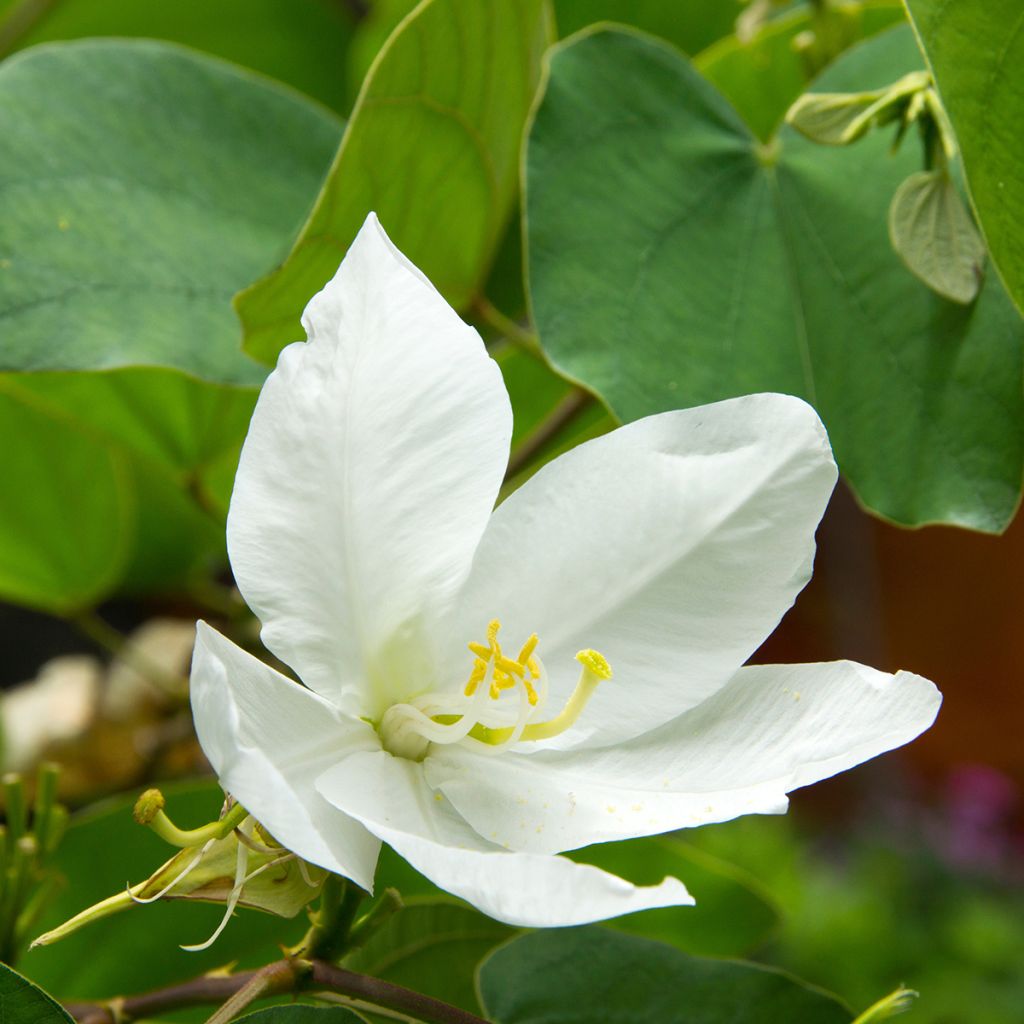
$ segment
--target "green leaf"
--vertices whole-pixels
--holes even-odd
[[[733,105],[755,135],[762,140],[769,139],[778,126],[790,105],[800,96],[807,84],[807,71],[795,41],[810,29],[813,20],[808,10],[799,9],[774,20],[747,42],[731,34],[697,56],[693,63]],[[899,0],[869,0],[856,12],[854,39],[867,38],[905,19]]]
[[[515,930],[491,919],[472,908],[443,897],[412,899],[382,926],[365,945],[346,958],[345,965],[349,969],[374,976],[426,994],[476,1013],[481,1012],[475,991],[475,974],[477,966],[487,953],[514,934]]]
[[[263,372],[238,350],[238,329],[229,304],[235,291],[278,258],[313,197],[340,131],[337,120],[290,92],[229,65],[169,45],[147,41],[89,41],[45,46],[7,60],[0,68],[0,288],[1,370],[90,370],[139,365],[173,367],[211,382],[257,385]]]
[[[466,307],[482,287],[517,197],[520,138],[540,73],[540,57],[550,34],[545,0],[426,0],[399,26],[377,58],[361,92],[319,199],[290,255],[279,268],[240,294],[235,302],[245,328],[245,349],[258,358],[271,363],[282,346],[300,336],[299,315],[310,298],[331,276],[369,211],[375,210],[394,241],[457,308]]]
[[[722,96],[675,51],[637,33],[608,30],[583,35],[553,50],[548,85],[530,134],[527,167],[528,273],[534,319],[543,346],[556,368],[598,392],[623,420],[762,390],[802,395],[814,404],[827,426],[840,467],[865,506],[907,526],[942,521],[994,532],[1005,527],[1017,506],[1024,456],[1021,320],[992,274],[971,309],[940,299],[905,268],[887,238],[887,207],[898,185],[920,165],[909,147],[893,157],[881,131],[846,149],[817,146],[785,126],[768,146],[757,141]],[[909,31],[895,28],[848,51],[814,87],[825,92],[856,92],[884,87],[919,62]]]
[[[9,23],[0,18],[0,39],[10,38],[14,12],[33,8],[38,19],[12,40],[16,50],[46,42],[91,37],[148,37],[177,42],[254,69],[297,88],[340,111],[347,108],[345,77],[338,71],[339,55],[344,53],[351,34],[354,17],[346,5],[315,0],[216,0],[175,0],[171,3],[139,3],[135,0],[63,0],[55,4],[40,5],[31,0],[10,4]]]
[[[290,922],[258,911],[240,910],[211,949],[192,954],[179,949],[179,945],[203,941],[211,934],[223,915],[223,907],[178,900],[145,905],[88,926],[53,945],[28,951],[19,962],[28,975],[63,999],[103,999],[119,993],[143,991],[188,979],[237,959],[244,966],[258,966],[280,957],[279,944],[295,944],[309,925],[302,915]],[[53,861],[68,882],[38,924],[38,933],[51,929],[87,907],[124,888],[127,882],[142,881],[174,852],[148,829],[135,823],[131,813],[137,794],[108,801],[75,817]],[[171,813],[184,828],[215,819],[223,796],[213,781],[163,787]]]
[[[493,953],[481,967],[479,984],[482,1001],[490,1018],[498,1024],[575,1024],[597,1021],[607,1024],[794,1024],[849,1024],[852,1015],[836,999],[773,970],[750,964],[692,958],[666,945],[593,927],[532,933],[515,940]]]
[[[61,614],[95,601],[116,589],[179,586],[193,573],[223,562],[224,469],[233,467],[264,370],[240,353],[238,325],[229,305],[234,291],[283,252],[315,193],[340,131],[338,121],[290,92],[225,64],[170,46],[149,42],[91,42],[49,45],[0,65],[0,370],[13,371],[0,378],[5,436],[20,438],[0,453],[6,495],[0,507],[0,596]]]
[[[762,944],[778,924],[778,910],[762,892],[756,881],[739,869],[673,836],[658,836],[590,847],[572,856],[641,885],[658,884],[665,876],[675,876],[682,880],[696,900],[695,907],[653,909],[608,921],[609,927],[669,943],[685,952],[708,956],[743,956]]]
[[[360,1024],[362,1018],[351,1011],[340,1007],[323,1008],[297,1005],[287,1005],[260,1010],[237,1019],[237,1024]]]
[[[4,1024],[73,1024],[72,1018],[51,998],[30,982],[5,965],[0,964],[0,1021]]]
[[[1018,0],[905,0],[940,95],[959,142],[969,190],[990,255],[1018,309],[1024,312],[1024,189],[1020,168],[1024,165],[1024,136],[1020,129],[1021,112],[1024,107],[1024,79],[1019,70],[1024,64],[1024,9]]]
[[[732,33],[742,8],[739,4],[716,2],[709,3],[705,0],[673,0],[667,4],[664,0],[554,0],[555,14],[560,37],[566,37],[588,25],[600,22],[613,22],[629,25],[668,40],[692,55],[701,51],[719,39]]]
[[[894,195],[889,212],[889,230],[893,246],[911,271],[938,294],[958,303],[971,303],[977,295],[981,284],[985,258],[985,245],[949,173],[944,170],[921,171],[907,178]]]
[[[0,435],[10,440],[0,448],[0,470],[4,483],[0,496],[0,599],[59,613],[89,605],[114,585],[125,569],[135,531],[136,509],[128,460],[94,435],[69,429],[67,420],[33,404],[22,402],[4,375],[0,375]]]

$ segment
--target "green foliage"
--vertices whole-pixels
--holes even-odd
[[[597,928],[583,928],[531,933],[502,947],[485,961],[480,972],[480,995],[490,1017],[499,1024],[578,1024],[597,1020],[609,1024],[736,1024],[846,1024],[852,1016],[834,997],[804,986],[782,973],[740,962],[705,960],[688,956],[666,945]]]
[[[28,0],[16,0],[6,5],[0,2],[0,48],[21,49],[52,41],[94,37],[150,37],[187,45],[251,68],[293,86],[342,112],[349,106],[344,76],[338,73],[339,57],[343,57],[352,32],[353,16],[344,4],[320,0],[176,0],[172,3],[139,3],[134,0],[67,0],[43,6]]]
[[[477,966],[488,952],[515,933],[513,929],[489,918],[472,908],[441,895],[437,898],[415,898],[390,918],[384,926],[371,937],[368,943],[347,957],[344,964],[349,969],[378,977],[478,1013],[480,1009],[475,990],[475,974]]]
[[[660,0],[554,0],[555,14],[560,37],[565,37],[593,23],[612,22],[630,25],[668,40],[692,55],[699,52],[723,37],[731,35],[742,9],[740,4],[702,0],[674,0],[670,4]]]
[[[1018,0],[960,0],[956,4],[938,0],[905,0],[959,142],[969,189],[992,258],[1018,308],[1024,311],[1024,239],[1019,226],[1024,222],[1024,182],[1019,171],[1024,161],[1024,137],[1020,130],[1020,117],[1024,102],[1024,80],[1018,71],[1024,63],[1024,34],[1021,30],[1024,12]]]
[[[694,64],[733,105],[755,135],[764,142],[770,139],[788,109],[808,85],[808,69],[796,44],[797,40],[809,31],[814,20],[807,9],[798,9],[771,22],[749,40],[733,35],[727,36],[694,59]],[[869,37],[903,20],[902,7],[893,0],[869,0],[864,6],[857,8],[850,42]]]
[[[666,876],[680,877],[696,900],[696,906],[685,908],[661,908],[628,915],[609,922],[609,927],[668,943],[687,953],[708,956],[744,956],[760,946],[778,926],[777,909],[751,876],[671,835],[646,838],[590,847],[580,853],[578,858],[639,884],[657,884]]]
[[[73,1024],[72,1019],[63,1009],[40,989],[5,965],[0,964],[0,1020],[5,1024]]]
[[[367,77],[321,194],[289,257],[276,270],[239,295],[236,305],[245,327],[247,352],[270,363],[281,348],[299,336],[298,319],[308,299],[327,282],[369,211],[375,210],[395,243],[458,309],[468,306],[482,287],[514,206],[518,188],[519,144],[540,71],[540,57],[550,34],[545,0],[499,0],[483,5],[474,0],[427,0],[390,38]]]
[[[242,354],[229,300],[235,291],[282,252],[310,202],[340,131],[337,121],[284,89],[210,59],[155,42],[91,42],[51,45],[8,60],[0,69],[0,218],[4,224],[0,269],[0,320],[4,334],[0,381],[0,428],[20,444],[5,446],[0,461],[6,485],[0,511],[0,598],[65,613],[98,600],[118,585],[142,587],[181,585],[194,571],[222,558],[222,514],[227,495],[205,475],[236,457],[263,371]]]
[[[893,246],[912,272],[939,294],[954,302],[969,303],[976,297],[981,283],[985,257],[985,247],[948,171],[930,170],[911,175],[895,193],[889,212],[889,229]]]
[[[301,916],[289,922],[257,911],[242,910],[211,949],[196,953],[181,951],[177,945],[200,942],[210,935],[222,917],[224,907],[178,901],[141,906],[91,925],[53,945],[28,951],[19,963],[32,978],[63,999],[96,999],[173,984],[237,959],[244,965],[258,966],[280,957],[279,944],[297,942],[308,925]],[[68,882],[38,924],[39,933],[56,926],[83,909],[123,889],[128,881],[140,881],[167,859],[168,846],[131,817],[134,795],[110,801],[74,819],[52,863]],[[216,816],[221,798],[219,787],[209,782],[166,788],[169,809],[185,824],[207,822]]]
[[[621,31],[602,31],[577,37],[554,52],[548,86],[529,138],[526,220],[532,309],[543,347],[558,368],[594,388],[623,419],[765,389],[801,395],[815,404],[827,427],[841,468],[864,504],[883,516],[910,526],[939,520],[991,531],[1005,527],[1017,504],[1022,468],[1021,321],[991,274],[973,308],[942,301],[910,274],[890,248],[886,234],[887,206],[899,183],[921,164],[919,154],[890,156],[879,132],[847,150],[816,146],[785,126],[768,146],[757,141],[724,99],[680,56],[650,38]],[[839,61],[814,88],[852,92],[878,88],[914,67],[917,56],[908,33],[896,30],[862,44]]]
[[[351,1011],[340,1007],[320,1008],[307,1006],[291,1005],[260,1010],[237,1019],[238,1024],[358,1024],[363,1019]]]
[[[89,41],[48,46],[6,61],[0,70],[0,134],[5,139],[0,159],[0,216],[4,224],[4,258],[0,272],[0,321],[6,336],[1,367],[6,370],[91,370],[142,365],[172,367],[208,381],[256,386],[263,373],[240,353],[229,300],[235,291],[279,257],[306,210],[339,135],[339,122],[291,93],[229,66],[165,44],[139,41]]]
[[[1019,955],[1024,946],[1024,895],[1015,881],[944,864],[935,853],[936,822],[923,835],[908,821],[903,831],[877,819],[862,822],[855,833],[831,830],[824,840],[791,819],[747,818],[695,832],[692,837],[702,850],[721,856],[755,873],[781,907],[780,928],[757,956],[834,991],[859,1010],[873,1003],[880,993],[904,984],[921,993],[907,1019],[918,1024],[1017,1024],[1024,1001],[1024,980],[1019,969]]]

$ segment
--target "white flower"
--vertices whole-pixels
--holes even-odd
[[[241,457],[228,519],[228,547],[238,586],[263,625],[262,640],[306,685],[298,685],[200,623],[193,665],[192,698],[198,736],[222,783],[280,843],[304,858],[370,888],[381,840],[434,882],[500,920],[531,927],[575,924],[692,900],[678,879],[643,888],[556,854],[589,845],[786,808],[786,793],[907,742],[933,722],[941,697],[930,682],[905,672],[892,676],[852,663],[742,668],[809,578],[815,530],[834,484],[835,469],[824,429],[812,409],[793,397],[765,394],[649,417],[580,446],[548,465],[494,510],[508,455],[512,415],[501,375],[475,331],[463,324],[420,272],[395,249],[371,214],[332,281],[308,304],[303,321],[310,340],[287,347],[263,388]]]

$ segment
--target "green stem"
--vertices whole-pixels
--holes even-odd
[[[432,1024],[488,1024],[483,1019],[469,1012],[425,995],[379,979],[355,973],[320,960],[307,961],[287,959],[261,969],[233,975],[203,977],[149,993],[121,998],[104,1003],[68,1004],[67,1009],[80,1024],[128,1024],[132,1021],[157,1017],[174,1010],[230,1000],[259,976],[273,978],[276,987],[273,992],[266,990],[253,998],[291,992],[333,992],[369,1009],[381,1008],[390,1016],[396,1016]]]
[[[386,888],[378,901],[367,913],[354,924],[349,934],[347,949],[355,949],[361,946],[389,919],[396,913],[404,908],[404,904],[398,890],[391,888]]]
[[[539,342],[536,334],[503,313],[484,296],[478,296],[473,303],[471,309],[480,321],[503,337],[535,353],[539,352]]]
[[[336,874],[329,874],[324,882],[317,910],[312,916],[311,927],[300,943],[294,950],[294,955],[304,958],[337,959],[350,947],[350,935],[359,907],[366,895],[360,887]]]
[[[295,991],[302,976],[308,973],[308,968],[298,962],[287,960],[269,965],[259,970],[212,1015],[207,1019],[206,1024],[226,1024],[256,1000],[272,995],[281,994]]]
[[[154,832],[171,845],[184,848],[201,846],[211,840],[221,839],[228,835],[249,816],[247,810],[241,805],[235,802],[222,819],[188,831],[181,829],[173,823],[162,809],[156,811],[151,820],[146,823]]]
[[[3,776],[2,780],[5,802],[5,810],[9,840],[12,844],[17,842],[26,832],[28,823],[24,781],[18,773],[8,773]]]
[[[14,5],[0,21],[0,58],[7,56],[17,45],[56,4],[59,0],[24,0]]]
[[[590,406],[594,396],[580,388],[574,388],[555,407],[520,443],[511,454],[505,478],[506,482],[512,479],[526,468],[561,431]]]
[[[59,766],[49,761],[39,766],[37,774],[37,785],[34,804],[33,821],[33,830],[38,846],[40,860],[44,861],[54,845],[53,838],[54,811],[56,800],[58,779],[60,770]]]

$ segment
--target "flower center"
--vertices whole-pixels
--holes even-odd
[[[560,712],[552,718],[542,719],[549,695],[546,674],[536,653],[538,637],[531,634],[514,659],[504,653],[498,640],[500,621],[492,620],[488,626],[486,643],[471,642],[467,645],[474,658],[467,682],[459,692],[428,693],[407,702],[391,706],[383,716],[379,730],[384,748],[394,755],[417,761],[424,759],[431,744],[459,743],[490,754],[517,742],[548,739],[562,733],[574,724],[601,680],[611,678],[611,669],[606,659],[594,650],[582,650],[575,656],[583,668],[577,686]]]

